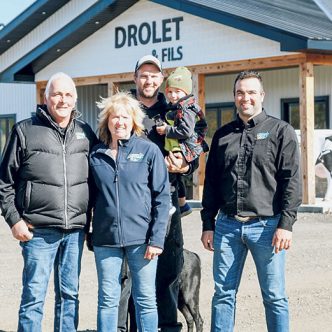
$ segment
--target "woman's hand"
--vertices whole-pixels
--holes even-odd
[[[151,260],[157,256],[158,256],[164,251],[160,248],[155,246],[147,246],[147,248],[144,257],[146,259]]]

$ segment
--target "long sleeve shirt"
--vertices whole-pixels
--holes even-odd
[[[264,110],[245,124],[239,117],[234,121],[218,129],[213,138],[211,148],[207,162],[201,214],[203,225],[203,231],[215,229],[215,218],[219,210],[228,215],[257,216],[265,216],[281,215],[278,227],[288,230],[292,230],[292,225],[296,220],[297,210],[301,202],[302,193],[301,188],[301,178],[298,142],[294,129],[286,122],[267,115]]]

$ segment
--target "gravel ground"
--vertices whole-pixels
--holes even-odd
[[[323,332],[332,331],[332,214],[303,214],[299,214],[299,219],[294,227],[293,246],[287,255],[286,280],[290,305],[291,325],[291,331],[300,332]],[[17,324],[17,312],[20,300],[22,260],[18,243],[13,239],[7,226],[1,218],[0,226],[0,332],[15,331]],[[235,332],[255,331],[266,331],[263,307],[253,262],[249,254],[239,289]],[[204,250],[200,242],[201,225],[198,211],[194,211],[191,215],[183,219],[183,228],[186,248],[199,254],[202,262],[202,275],[200,295],[200,309],[204,322],[204,331],[210,331],[210,305],[213,292],[212,271],[211,273],[212,256],[209,252]],[[97,283],[93,254],[85,249],[83,257],[80,297],[80,318],[79,331],[96,331],[96,321]],[[45,305],[45,313],[43,323],[43,331],[52,331],[53,317],[53,287],[51,282]],[[179,318],[183,321],[180,313]]]

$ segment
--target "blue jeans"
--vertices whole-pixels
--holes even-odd
[[[285,251],[274,254],[274,248],[271,244],[273,235],[277,227],[280,216],[270,217],[266,218],[260,217],[245,223],[242,223],[220,212],[217,219],[214,237],[214,246],[213,273],[215,285],[215,292],[212,301],[212,308],[211,331],[216,332],[220,331],[224,332],[233,331],[235,315],[235,310],[236,296],[240,282],[243,269],[248,251],[250,250],[255,264],[264,304],[267,327],[269,332],[285,332],[289,331],[289,323],[288,302],[285,290]]]
[[[172,203],[176,208],[176,212],[172,215],[165,241],[163,253],[158,258],[156,281],[156,290],[158,314],[158,323],[161,332],[179,332],[182,328],[182,324],[177,320],[179,285],[179,277],[183,267],[183,238],[177,190],[171,190]],[[131,288],[131,276],[128,276],[129,280],[126,280],[123,286],[120,303],[119,310],[118,331],[127,331],[127,322],[128,300],[130,296]],[[130,316],[130,328],[135,325]]]
[[[144,259],[144,254],[146,250],[146,244],[141,245],[135,245],[122,248],[94,246],[94,250],[98,280],[98,301],[97,328],[98,332],[117,332],[118,312],[121,290],[121,267],[125,255],[127,259],[132,278],[132,293],[135,305],[137,326],[140,332],[156,332],[158,329],[158,318],[156,300],[156,293],[155,284],[156,280],[157,258],[150,260]]]
[[[65,332],[77,330],[78,322],[79,301],[78,300],[79,278],[81,267],[81,261],[84,239],[84,230],[75,230],[71,232],[63,232],[59,230],[47,228],[33,230],[33,238],[27,242],[20,242],[24,264],[23,274],[22,278],[23,288],[19,313],[18,332],[24,331],[37,332],[41,331],[41,323],[43,315],[43,309],[49,280],[51,272],[54,266],[55,308],[54,327],[54,331],[61,331]]]

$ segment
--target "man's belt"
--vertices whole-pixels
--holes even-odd
[[[236,215],[232,216],[235,217],[233,218],[240,222],[245,223],[258,217],[256,216],[245,216]]]

